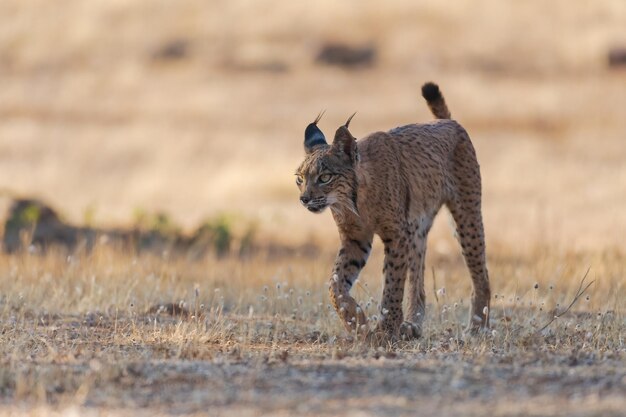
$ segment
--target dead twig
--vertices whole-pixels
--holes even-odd
[[[433,285],[433,290],[435,299],[438,305],[439,301],[437,293],[437,285],[435,272],[435,268],[431,266]]]
[[[566,314],[586,291],[596,280],[593,280],[583,287],[586,279],[590,271],[590,267],[589,267],[583,277],[573,299],[566,309],[561,312],[554,315],[553,318],[537,331],[537,333],[540,333],[547,328],[556,320]]]
[[[371,294],[363,284],[361,284],[360,280],[357,279],[356,283],[355,284],[362,290],[371,298],[373,298]]]

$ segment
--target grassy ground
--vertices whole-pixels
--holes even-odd
[[[3,412],[60,412],[129,414],[178,413],[304,415],[431,415],[436,412],[451,415],[619,415],[623,411],[626,376],[624,253],[553,253],[540,251],[530,256],[518,256],[514,251],[492,250],[490,264],[494,285],[491,332],[473,337],[464,334],[470,282],[459,256],[430,256],[431,271],[427,288],[429,302],[425,336],[421,340],[374,346],[345,333],[328,304],[324,282],[331,259],[330,254],[314,259],[209,259],[199,262],[143,255],[136,258],[104,246],[88,256],[24,255],[0,258],[2,303],[0,307],[2,372],[0,378]],[[378,249],[354,291],[371,318],[376,316],[381,256]],[[586,283],[594,282],[563,316],[588,268]],[[188,315],[172,316],[158,306],[172,303],[184,308]]]
[[[626,5],[623,0],[584,2],[531,0],[515,5],[498,0],[418,1],[320,1],[316,2],[242,1],[94,1],[5,0],[0,3],[0,195],[40,197],[60,210],[71,223],[103,227],[136,222],[141,215],[165,211],[169,223],[190,231],[205,218],[228,218],[235,234],[253,228],[258,244],[309,245],[322,249],[316,258],[281,250],[269,256],[194,259],[166,253],[138,254],[100,245],[92,252],[0,255],[0,414],[151,415],[165,414],[256,415],[477,415],[618,416],[626,409],[625,276],[626,145],[626,72],[607,66],[608,49],[625,45]],[[432,118],[417,92],[426,79],[439,82],[454,115],[469,131],[481,162],[490,275],[494,293],[491,332],[472,338],[463,333],[470,291],[469,279],[443,216],[438,217],[430,236],[427,269],[428,318],[423,339],[375,347],[346,334],[329,308],[326,285],[338,239],[330,215],[313,216],[300,207],[292,173],[302,158],[302,130],[322,108],[328,110],[320,125],[328,135],[357,109],[351,128],[356,136]],[[327,41],[374,46],[378,57],[373,67],[355,71],[319,65],[313,59]],[[354,292],[371,317],[377,315],[382,257],[379,243]],[[577,290],[588,269],[585,283],[594,283],[577,299]],[[179,55],[163,53],[173,45],[184,45]],[[190,314],[170,316],[171,303]]]

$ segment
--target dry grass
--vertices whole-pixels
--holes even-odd
[[[135,211],[164,211],[187,230],[222,213],[258,227],[258,238],[297,244],[311,241],[325,248],[317,259],[299,257],[189,260],[168,255],[137,255],[102,245],[92,253],[0,256],[0,414],[151,415],[165,414],[232,415],[579,415],[618,416],[626,409],[625,281],[626,133],[626,74],[606,67],[608,48],[625,44],[626,4],[623,0],[503,2],[499,0],[417,1],[320,1],[316,2],[240,1],[93,1],[5,0],[0,3],[0,188],[5,195],[39,196],[64,212],[72,223],[127,224]],[[478,152],[484,179],[484,208],[493,291],[492,332],[471,338],[463,333],[471,285],[442,215],[430,233],[427,290],[429,302],[426,332],[422,340],[374,347],[345,334],[328,305],[325,283],[338,241],[330,215],[312,216],[299,207],[291,173],[300,161],[302,128],[322,109],[328,110],[320,125],[328,134],[356,109],[359,113],[351,125],[356,135],[432,118],[418,96],[419,86],[428,78],[440,83],[455,117],[468,128]],[[312,61],[319,47],[329,40],[376,46],[379,59],[373,68],[355,71],[319,66]],[[376,314],[380,291],[381,254],[377,250],[354,291],[371,316]],[[570,303],[586,270],[594,283],[567,314],[537,332]],[[158,51],[176,41],[187,42],[186,55],[176,60],[158,59]],[[191,315],[182,317],[151,313],[150,308],[163,303],[181,304]]]

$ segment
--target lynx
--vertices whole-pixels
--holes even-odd
[[[328,144],[323,133],[317,126],[322,114],[306,127],[304,138],[305,159],[296,172],[296,182],[301,193],[300,201],[310,212],[319,213],[329,207],[338,228],[341,244],[333,269],[329,285],[330,300],[347,329],[351,331],[368,329],[368,319],[349,292],[371,253],[373,235],[378,235],[384,244],[384,281],[380,317],[374,332],[394,338],[417,338],[421,336],[425,311],[424,268],[427,236],[435,216],[443,205],[448,208],[456,224],[456,232],[473,284],[469,329],[476,330],[489,325],[490,290],[485,251],[485,243],[481,210],[481,175],[474,148],[465,129],[453,120],[438,86],[427,82],[422,88],[422,94],[437,120],[429,123],[401,126],[385,132],[375,132],[357,141],[348,129],[351,118],[336,131],[332,144]],[[403,316],[402,305],[405,290],[407,294],[407,312]]]

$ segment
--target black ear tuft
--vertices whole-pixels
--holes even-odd
[[[435,100],[440,99],[442,96],[440,91],[438,85],[432,82],[426,82],[422,87],[422,95],[427,102],[431,102]]]
[[[314,122],[310,123],[305,130],[304,139],[304,147],[306,152],[308,153],[312,151],[313,147],[320,145],[327,144],[326,139],[324,135],[321,130],[317,126],[317,124],[325,112],[321,112],[317,117]]]
[[[351,121],[356,114],[358,112],[354,112],[348,119],[344,126],[347,128],[348,128]]]

